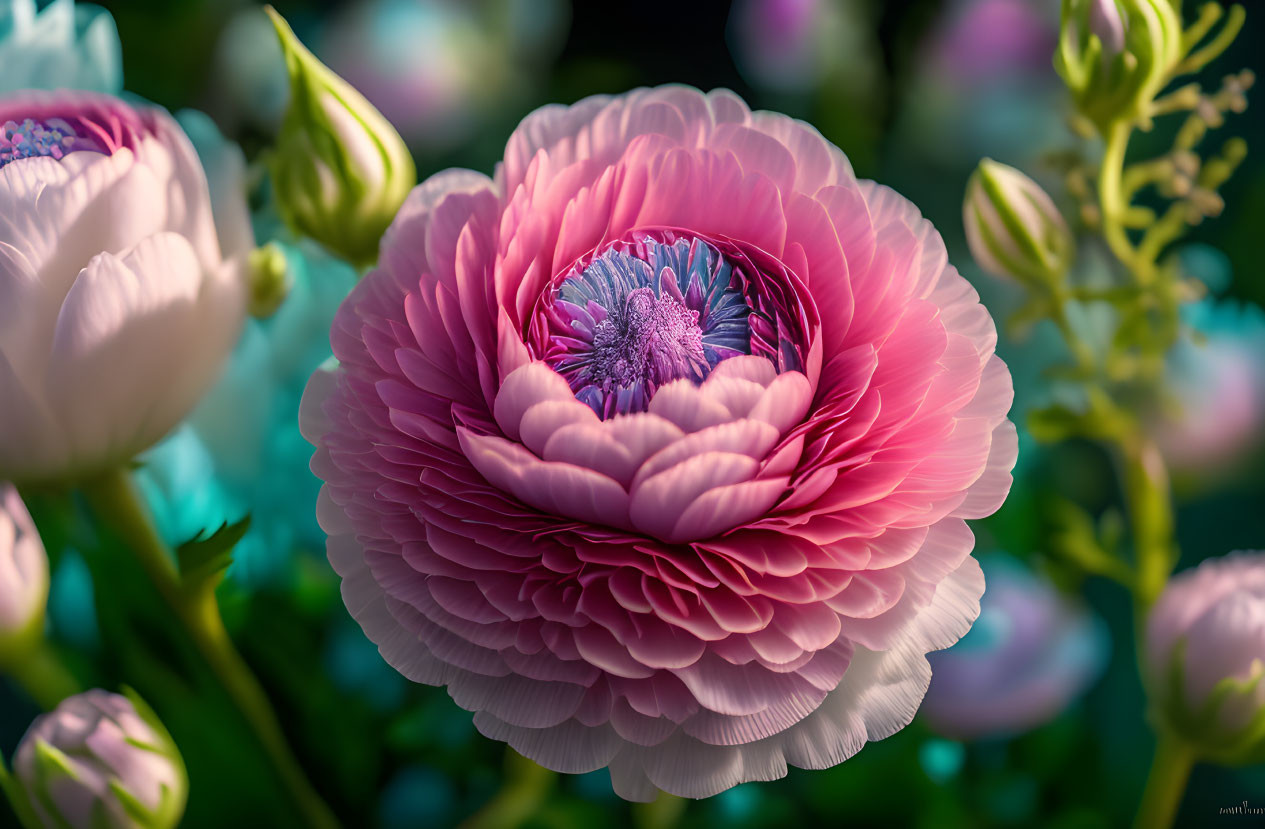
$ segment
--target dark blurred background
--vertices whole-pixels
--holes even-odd
[[[315,53],[361,89],[395,123],[414,149],[421,177],[454,165],[490,172],[518,120],[539,105],[667,82],[732,89],[752,105],[808,120],[848,154],[859,176],[883,181],[913,200],[944,234],[954,263],[974,282],[999,320],[1018,303],[1017,292],[988,280],[970,263],[959,208],[967,177],[983,155],[1035,171],[1056,190],[1053,159],[1082,145],[1065,126],[1065,101],[1051,63],[1058,18],[1058,0],[785,0],[778,2],[519,0],[489,2],[277,0],[276,6]],[[980,550],[1018,557],[1069,594],[1082,594],[1110,632],[1111,656],[1103,675],[1054,719],[1027,733],[962,742],[944,737],[922,720],[828,772],[798,771],[779,783],[743,786],[687,808],[680,825],[752,827],[802,824],[1083,827],[1124,825],[1131,819],[1150,760],[1151,742],[1133,652],[1133,620],[1129,597],[1113,583],[1083,579],[1048,554],[1049,504],[1061,493],[1097,514],[1119,503],[1108,459],[1092,444],[1046,450],[1025,439],[1013,495],[999,514],[977,526]],[[227,589],[226,610],[242,648],[265,682],[321,789],[350,826],[439,826],[456,824],[488,802],[506,778],[531,774],[506,762],[502,745],[482,739],[442,690],[408,685],[383,664],[343,611],[333,577],[314,550],[284,588]],[[266,148],[286,97],[271,30],[255,4],[233,0],[103,0],[121,32],[126,89],[170,108],[202,108],[254,159]],[[1193,229],[1187,243],[1198,274],[1226,299],[1265,302],[1260,250],[1265,204],[1265,106],[1255,103],[1207,141],[1209,150],[1230,134],[1243,135],[1251,148],[1248,160],[1224,190],[1226,216]],[[1265,547],[1265,476],[1257,453],[1231,470],[1177,472],[1182,567],[1231,550]],[[653,825],[653,813],[635,812],[613,796],[604,773],[559,779],[528,821],[538,827]],[[1265,772],[1197,767],[1180,818],[1188,826],[1215,822],[1218,808],[1265,795]],[[1004,339],[999,349],[1015,369],[1019,390],[1014,419],[1042,395],[1039,369],[1049,360],[1053,339],[1040,329],[1022,343]],[[1261,72],[1265,9],[1250,3],[1247,27],[1231,51],[1204,73],[1208,85],[1245,66]],[[34,710],[13,694],[0,699],[0,747],[10,750]],[[1165,149],[1176,123],[1162,122],[1132,149],[1144,156]],[[216,784],[195,779],[194,803]]]

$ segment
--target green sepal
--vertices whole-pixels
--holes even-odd
[[[35,768],[35,780],[32,787],[35,790],[31,794],[38,799],[45,812],[53,821],[58,829],[71,829],[70,825],[61,817],[56,804],[52,800],[46,784],[48,778],[54,775],[63,776],[75,781],[80,780],[65,754],[42,739],[36,739],[34,746]]]
[[[0,752],[0,791],[7,800],[23,829],[43,829],[41,822],[35,813],[26,793],[9,772],[5,763],[3,752]]]
[[[1178,736],[1193,747],[1202,760],[1226,766],[1243,766],[1265,761],[1265,705],[1260,706],[1250,721],[1242,727],[1230,729],[1221,720],[1223,707],[1233,697],[1254,696],[1260,683],[1265,679],[1265,661],[1257,660],[1251,675],[1245,678],[1225,677],[1217,683],[1202,703],[1195,705],[1187,698],[1185,686],[1185,655],[1188,641],[1182,637],[1175,645],[1162,681],[1164,688],[1156,707],[1160,727]]]
[[[163,785],[159,806],[153,810],[147,810],[133,795],[111,781],[111,787],[118,797],[122,806],[135,818],[134,809],[145,815],[145,826],[163,829],[177,825],[184,812],[189,785],[186,766],[172,736],[150,705],[131,686],[122,686],[120,692],[129,700],[139,716],[158,738],[158,744],[152,745],[128,738],[127,742],[134,747],[162,755],[172,766],[178,777],[178,790],[172,790],[169,786]]]
[[[232,551],[248,531],[250,526],[250,515],[234,523],[225,522],[217,529],[208,535],[204,532],[179,546],[175,551],[183,584],[188,588],[193,586],[214,583],[232,563]]]

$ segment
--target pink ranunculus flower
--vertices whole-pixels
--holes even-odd
[[[965,520],[991,514],[1007,494],[1016,448],[1009,373],[994,353],[995,327],[974,291],[948,263],[941,237],[912,204],[882,185],[856,180],[845,156],[805,123],[749,109],[733,93],[671,86],[538,109],[515,131],[493,180],[469,171],[442,172],[415,189],[382,242],[380,264],[345,300],[331,332],[338,366],[312,377],[301,414],[324,488],[317,508],[348,607],[393,666],[415,681],[444,686],[484,734],[557,771],[584,772],[609,767],[615,790],[627,799],[648,800],[659,789],[690,797],[710,796],[741,782],[782,777],[789,766],[828,768],[909,723],[930,680],[925,653],[956,642],[978,614],[983,582]]]
[[[24,483],[88,475],[124,462],[159,439],[187,413],[211,382],[235,340],[245,310],[240,264],[251,239],[245,210],[223,210],[218,234],[206,177],[190,142],[167,113],[91,92],[27,92],[0,97],[0,402],[0,478]]]

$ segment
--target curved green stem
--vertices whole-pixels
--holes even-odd
[[[1066,289],[1061,288],[1051,291],[1051,318],[1070,350],[1076,363],[1078,369],[1089,371],[1094,369],[1095,358],[1092,350],[1075,332],[1067,315],[1066,305],[1070,297]]]
[[[661,791],[653,802],[633,804],[633,824],[636,829],[671,829],[677,825],[683,816],[689,801],[681,797]]]
[[[338,826],[337,820],[313,788],[291,750],[269,701],[254,675],[235,649],[223,624],[214,595],[213,584],[204,583],[195,590],[185,589],[166,544],[157,533],[129,474],[121,468],[86,483],[83,490],[96,517],[114,531],[128,547],[197,647],[199,653],[244,718],[251,726],[295,805],[302,812],[306,826],[324,828]]]
[[[461,824],[461,829],[515,829],[523,825],[539,811],[556,781],[556,774],[523,757],[512,749],[506,749],[506,759],[505,782],[493,798],[480,810]]]
[[[1135,556],[1136,580],[1134,587],[1135,599],[1140,615],[1146,612],[1163,590],[1178,556],[1174,539],[1174,518],[1166,468],[1157,446],[1145,437],[1137,435],[1122,440],[1119,447],[1124,488],[1132,529]]]
[[[1101,162],[1098,183],[1103,235],[1114,255],[1144,283],[1145,277],[1137,265],[1135,252],[1125,230],[1123,221],[1127,206],[1124,196],[1123,179],[1124,161],[1132,126],[1129,121],[1121,119],[1113,122],[1108,129],[1103,157]]]
[[[64,699],[80,691],[80,684],[67,669],[49,642],[42,638],[31,649],[27,650],[11,662],[3,666],[3,670],[14,678],[32,700],[45,710],[51,710]]]
[[[1161,733],[1158,739],[1153,762],[1135,822],[1136,829],[1167,829],[1172,826],[1185,791],[1189,776],[1196,758],[1188,745],[1173,737]]]

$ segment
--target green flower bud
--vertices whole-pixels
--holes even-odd
[[[380,239],[416,181],[416,168],[405,144],[394,128],[362,95],[326,67],[301,44],[282,17],[269,7],[267,11],[277,29],[290,78],[291,96],[272,159],[271,170],[281,217],[296,231],[309,236],[359,267],[376,261]]]
[[[289,294],[293,280],[284,251],[273,241],[253,251],[248,256],[250,294],[249,303],[250,314],[257,319],[266,319],[275,313]]]
[[[1102,131],[1116,119],[1143,117],[1147,106],[1170,79],[1172,71],[1181,58],[1182,30],[1180,17],[1169,0],[1063,0],[1060,38],[1054,61],[1057,70],[1071,91],[1079,112]]]
[[[13,769],[31,807],[44,825],[85,829],[170,829],[180,823],[189,789],[185,767],[173,740],[150,708],[131,691],[122,696],[95,689],[65,699],[55,710],[37,719],[19,744]]]
[[[1062,279],[1074,259],[1074,240],[1064,219],[1051,199],[1037,183],[1016,169],[984,158],[969,180],[963,207],[963,220],[971,251],[980,268],[997,276],[1014,278],[1027,284],[1048,284]]]

